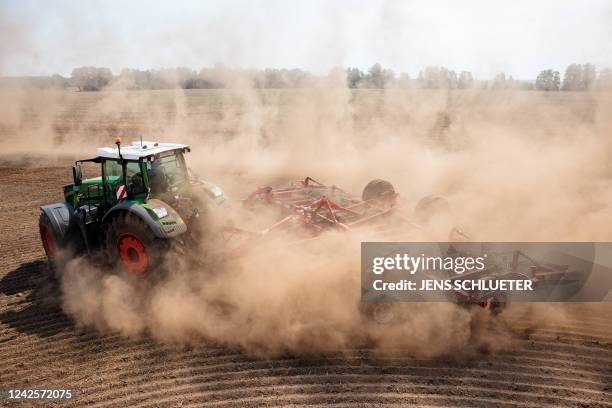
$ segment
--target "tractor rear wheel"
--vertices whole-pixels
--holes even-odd
[[[153,271],[157,269],[161,264],[165,246],[165,242],[155,237],[149,227],[137,217],[128,214],[115,217],[109,224],[106,234],[105,247],[107,258],[112,266],[115,266],[132,277],[141,278],[149,277]]]

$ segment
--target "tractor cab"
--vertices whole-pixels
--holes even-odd
[[[189,145],[144,141],[122,146],[118,137],[115,148],[105,147],[97,149],[97,157],[77,161],[73,167],[73,183],[64,187],[65,202],[43,206],[41,217],[41,236],[48,255],[56,253],[53,248],[57,246],[64,248],[70,245],[76,248],[74,252],[89,252],[100,247],[112,262],[119,260],[125,269],[140,274],[147,272],[154,256],[159,253],[164,241],[175,239],[183,243],[201,236],[202,228],[200,215],[224,204],[226,199],[222,189],[208,182],[191,178],[183,155],[190,150]],[[82,165],[86,163],[92,163],[100,168],[99,176],[83,178]]]
[[[184,153],[190,151],[189,146],[180,144],[149,142],[136,142],[122,149],[119,142],[116,148],[99,148],[97,158],[76,161],[73,171],[74,184],[65,187],[65,193],[66,201],[72,204],[74,208],[87,207],[87,211],[92,213],[92,217],[101,210],[108,209],[122,201],[130,201],[140,203],[146,202],[148,198],[161,198],[179,190],[183,186],[189,183],[189,176],[184,157]],[[100,176],[86,179],[82,178],[82,163],[100,163]]]

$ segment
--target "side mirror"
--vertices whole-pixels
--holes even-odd
[[[74,185],[77,186],[81,185],[82,179],[82,170],[80,164],[78,164],[72,167],[73,173],[73,175]]]

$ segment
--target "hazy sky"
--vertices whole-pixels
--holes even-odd
[[[9,75],[69,74],[73,67],[85,65],[108,66],[117,74],[122,67],[147,68],[187,66],[197,69],[218,63],[241,68],[296,67],[322,74],[335,66],[357,66],[365,70],[375,62],[414,75],[427,65],[442,65],[457,70],[470,70],[479,78],[488,78],[501,70],[519,79],[533,79],[541,69],[552,68],[562,71],[571,62],[592,62],[599,66],[612,66],[612,2],[605,0],[564,1],[556,0],[503,0],[327,1],[255,1],[177,0],[156,2],[143,0],[71,0],[0,0],[0,74]]]

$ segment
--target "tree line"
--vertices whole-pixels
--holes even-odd
[[[248,70],[232,69],[219,65],[210,68],[204,68],[198,71],[185,67],[143,70],[125,68],[116,76],[109,68],[97,67],[80,67],[73,70],[70,77],[66,78],[56,74],[49,77],[40,77],[0,78],[0,86],[8,84],[45,88],[74,88],[80,91],[99,91],[106,88],[131,90],[160,89],[215,89],[228,87],[232,83],[236,82],[257,88],[293,88],[307,86],[323,78],[299,69],[278,69]],[[379,89],[391,87],[410,87],[426,89],[515,89],[553,91],[569,91],[612,90],[612,70],[608,68],[598,69],[591,63],[568,65],[562,78],[558,71],[551,69],[542,70],[534,81],[518,80],[502,72],[490,80],[476,80],[470,71],[456,71],[443,67],[426,67],[414,79],[406,72],[397,73],[376,63],[365,72],[353,66],[344,69],[348,88],[366,88]],[[338,74],[338,68],[329,75]]]
[[[612,89],[612,70],[609,68],[604,68],[597,72],[596,66],[590,63],[584,64],[571,64],[566,69],[562,80],[559,72],[551,69],[541,71],[536,80],[535,85],[536,89],[547,91],[587,91],[593,89],[604,89],[608,90]]]
[[[81,91],[100,90],[106,87],[111,86],[121,89],[135,90],[144,89],[215,89],[227,87],[229,83],[244,78],[248,79],[249,85],[259,88],[289,88],[302,86],[310,76],[307,72],[299,69],[234,70],[219,66],[211,68],[204,68],[199,71],[184,67],[151,70],[123,69],[118,76],[113,76],[108,68],[82,67],[74,69],[69,82]]]
[[[378,64],[373,65],[368,72],[363,72],[357,68],[347,68],[347,83],[350,88],[383,88],[389,85],[400,85],[411,84],[424,89],[467,89],[471,88],[490,89],[518,89],[550,91],[578,91],[601,90],[612,90],[612,69],[604,68],[598,71],[595,65],[590,63],[584,64],[572,64],[568,66],[562,80],[559,72],[551,69],[541,71],[534,82],[525,80],[517,80],[503,72],[499,73],[491,80],[475,80],[469,71],[458,72],[442,67],[428,67],[421,71],[415,80],[411,80],[407,73],[402,73],[397,77],[391,69],[384,69]]]

